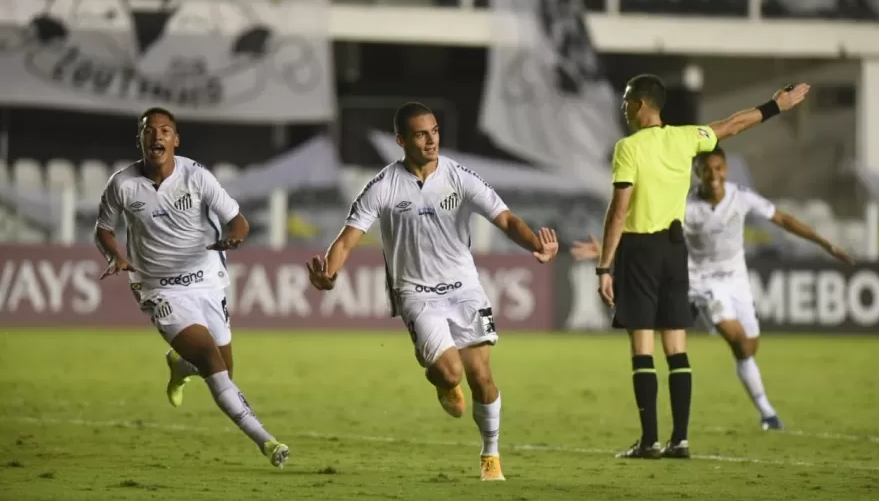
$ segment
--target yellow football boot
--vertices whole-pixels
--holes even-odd
[[[459,418],[464,414],[466,407],[466,403],[463,391],[459,385],[449,390],[437,388],[437,393],[438,399],[444,411],[453,417]]]
[[[495,455],[482,455],[480,459],[481,481],[504,481],[505,478],[502,472],[500,460],[499,456]]]

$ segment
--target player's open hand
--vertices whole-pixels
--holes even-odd
[[[786,111],[791,109],[801,103],[809,92],[811,87],[807,84],[803,83],[789,85],[777,91],[773,97],[781,111]]]
[[[599,287],[598,291],[601,298],[605,305],[612,308],[614,305],[613,276],[607,272],[599,276]]]
[[[305,262],[309,273],[309,278],[312,285],[319,290],[333,290],[338,273],[336,273],[331,276],[327,273],[327,264],[326,259],[320,256],[316,256],[309,262]]]
[[[220,240],[206,247],[209,250],[224,251],[228,250],[237,249],[243,243],[243,239],[235,238],[226,239]]]
[[[579,241],[574,241],[570,250],[570,252],[575,261],[593,260],[598,258],[601,250],[600,245],[594,237],[591,234],[587,242]]]
[[[122,258],[114,259],[109,265],[103,274],[100,276],[100,281],[109,276],[116,275],[122,271],[127,271],[132,272],[136,271],[130,263],[126,260]]]
[[[836,259],[849,265],[855,265],[855,260],[843,250],[830,243],[826,248],[826,251]]]
[[[541,263],[546,263],[552,260],[557,255],[559,248],[559,246],[555,230],[547,228],[541,228],[538,232],[537,236],[541,246],[540,250],[533,252],[533,256]]]

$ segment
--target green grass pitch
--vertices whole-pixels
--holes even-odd
[[[89,332],[60,329],[53,331],[0,331],[0,500],[188,500],[514,500],[518,501],[585,500],[879,500],[879,379],[876,371],[879,337],[765,335],[758,358],[770,398],[790,431],[778,433],[760,431],[758,416],[738,382],[728,349],[718,337],[691,336],[689,352],[695,375],[691,433],[692,461],[623,461],[612,456],[637,439],[638,426],[632,392],[627,341],[623,335],[503,335],[492,356],[503,398],[501,447],[506,483],[481,483],[478,478],[479,437],[468,412],[460,421],[444,415],[414,358],[407,333],[235,332],[235,379],[267,428],[291,447],[291,458],[283,470],[274,469],[214,406],[205,386],[196,379],[187,388],[184,405],[174,410],[163,394],[167,375],[162,338],[150,331]],[[663,438],[670,432],[665,362],[657,356],[660,378],[660,427]]]

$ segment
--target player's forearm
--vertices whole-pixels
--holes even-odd
[[[502,230],[509,239],[521,247],[531,252],[538,252],[543,248],[537,236],[524,221],[513,215],[510,215],[505,223],[501,228]]]
[[[626,214],[616,210],[615,211],[612,204],[607,213],[605,218],[601,251],[597,268],[610,268],[613,263],[613,259],[623,232]]]
[[[327,273],[332,276],[339,272],[343,267],[349,256],[351,249],[347,242],[341,238],[337,238],[331,245],[327,251],[326,255]]]
[[[97,247],[107,260],[109,262],[116,260],[124,259],[118,248],[114,232],[101,228],[96,228],[95,235],[95,242]]]
[[[249,223],[241,214],[237,214],[233,219],[228,222],[227,227],[228,234],[227,238],[231,240],[245,240],[249,233]]]
[[[799,237],[810,241],[826,249],[830,248],[832,244],[813,229],[790,215],[783,215],[780,219],[780,225],[787,231]]]

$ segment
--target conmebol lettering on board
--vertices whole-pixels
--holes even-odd
[[[791,331],[803,330],[826,331],[873,331],[879,323],[879,267],[874,265],[853,267],[838,266],[830,263],[817,263],[805,265],[776,265],[772,263],[757,263],[751,270],[751,284],[756,309],[765,329],[773,329]]]

